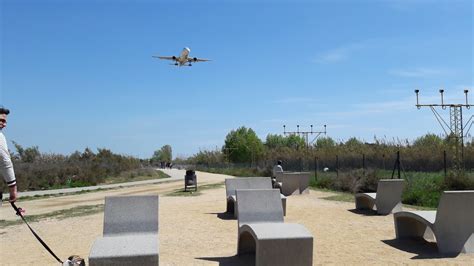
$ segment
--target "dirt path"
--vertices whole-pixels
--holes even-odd
[[[182,182],[174,182],[150,186],[129,188],[39,200],[29,202],[27,207],[40,213],[79,205],[85,202],[89,204],[102,204],[105,195],[149,194],[156,193],[161,194],[159,215],[160,227],[159,237],[160,245],[160,265],[244,265],[253,262],[253,257],[236,257],[237,235],[237,221],[223,214],[225,207],[225,187],[203,190],[201,195],[192,197],[171,196],[162,196],[165,192],[182,188]],[[326,264],[366,265],[405,264],[433,264],[474,265],[474,256],[462,254],[455,258],[439,258],[434,245],[427,243],[418,243],[414,241],[400,242],[394,241],[393,216],[376,216],[357,214],[350,211],[354,208],[353,203],[330,201],[321,199],[332,194],[312,190],[310,194],[288,197],[286,222],[296,222],[304,225],[313,233],[314,239],[313,261],[315,265]],[[32,223],[34,228],[62,259],[73,253],[87,258],[94,240],[102,235],[103,212],[91,215],[57,220],[53,219]],[[55,261],[40,245],[34,238],[25,225],[21,224],[0,229],[0,265],[55,265]],[[222,182],[225,176],[199,173],[199,182],[215,183]],[[2,219],[5,210],[2,206]]]

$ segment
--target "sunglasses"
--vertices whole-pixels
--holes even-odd
[[[5,123],[8,121],[5,119],[0,119],[0,122]]]

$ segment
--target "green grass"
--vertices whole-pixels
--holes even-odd
[[[333,193],[337,195],[334,195],[321,198],[325,200],[335,201],[346,202],[350,202],[354,203],[355,202],[355,198],[353,194],[352,193],[336,191],[325,189],[313,188],[314,190]],[[407,204],[402,204],[406,207],[412,208],[418,210],[436,210],[436,207],[433,207],[419,206]]]
[[[50,198],[60,197],[70,195],[78,195],[92,192],[96,192],[110,190],[115,189],[113,188],[106,188],[108,189],[98,188],[100,189],[90,190],[83,190],[75,192],[64,193],[48,194],[43,195],[27,196],[22,196],[18,198],[17,202],[20,202],[29,201],[41,199]],[[21,191],[20,194],[21,196]]]
[[[129,176],[125,173],[121,176],[106,179],[106,182],[98,185],[113,184],[129,182],[148,180],[160,179],[169,178],[170,176],[166,174],[159,170],[153,170],[153,172],[149,172],[145,175]],[[88,193],[95,192],[110,190],[121,188],[124,187],[120,186],[116,188],[108,188],[104,189],[102,188],[89,190],[87,189],[75,192],[50,194],[30,196],[22,196],[20,191],[20,197],[17,202],[29,201],[33,200],[58,197],[73,195],[76,195]],[[57,189],[72,188],[70,187],[58,187]]]
[[[99,205],[80,206],[69,209],[54,211],[49,213],[34,215],[25,215],[24,217],[28,223],[41,221],[47,219],[54,219],[61,220],[67,218],[85,216],[101,212],[103,212],[104,204],[97,204]],[[19,216],[17,220],[0,220],[0,229],[6,227],[23,223],[23,222]]]
[[[199,168],[196,170],[205,172],[214,173],[228,175],[239,177],[244,177],[263,176],[269,176],[270,173],[265,173],[264,171],[260,171],[254,168]]]
[[[103,184],[114,184],[128,182],[140,181],[158,179],[168,178],[171,177],[160,170],[144,169],[140,169],[142,170],[127,171],[120,174],[119,176],[115,177],[107,177]]]
[[[322,198],[322,199],[334,201],[350,202],[354,202],[354,195],[347,193],[339,193],[336,195],[325,197]]]
[[[198,196],[202,194],[201,191],[203,190],[207,190],[211,189],[220,188],[224,186],[224,183],[219,183],[215,184],[211,184],[200,186],[198,186],[198,190],[194,192],[194,188],[192,188],[185,192],[184,189],[185,188],[174,191],[163,195],[166,196],[185,196],[183,197],[192,196]]]

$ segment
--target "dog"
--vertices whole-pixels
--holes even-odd
[[[85,260],[82,258],[76,255],[71,255],[67,260],[63,262],[62,266],[85,266]]]

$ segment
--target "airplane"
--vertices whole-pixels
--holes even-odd
[[[197,62],[201,62],[212,61],[208,59],[202,59],[194,57],[189,57],[190,49],[186,47],[182,50],[182,51],[180,55],[178,57],[174,56],[151,56],[156,58],[175,61],[175,63],[171,65],[180,66],[192,66],[191,62],[192,63]]]

